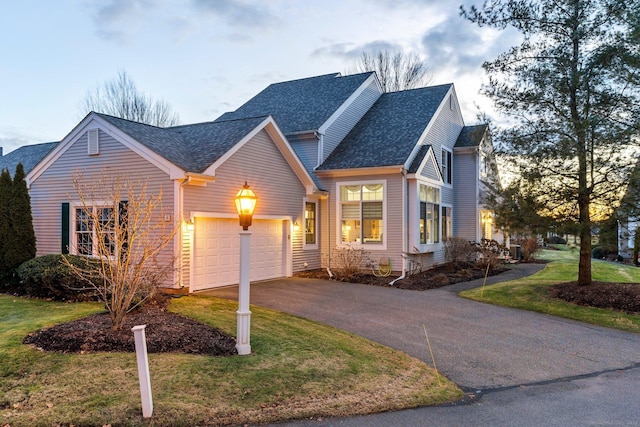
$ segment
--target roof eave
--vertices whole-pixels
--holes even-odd
[[[405,170],[404,165],[393,165],[389,166],[366,167],[358,168],[333,169],[319,170],[315,171],[316,175],[327,177],[350,176],[377,175],[401,173]]]

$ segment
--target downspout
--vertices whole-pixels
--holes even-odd
[[[327,261],[327,265],[326,270],[330,278],[334,278],[334,274],[331,271],[331,231],[330,233],[331,225],[331,215],[330,194],[328,194],[327,199],[327,227],[328,231],[327,235],[328,241],[327,251],[328,251]],[[317,162],[316,168],[322,164],[324,155],[324,134],[319,131],[315,131],[314,134],[318,139]]]
[[[407,205],[408,195],[408,187],[407,172],[404,166],[401,171],[402,175],[402,219],[403,217],[402,226],[403,230],[402,231],[403,241],[402,245],[403,253],[408,254],[408,219],[407,215],[408,209]],[[402,269],[401,276],[395,279],[388,284],[393,287],[396,282],[406,278],[407,266],[407,257],[403,255],[402,264]]]

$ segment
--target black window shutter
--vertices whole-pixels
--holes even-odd
[[[122,236],[123,241],[121,246],[120,246],[123,252],[127,250],[129,245],[128,242],[128,201],[119,201],[118,217],[118,221],[122,231],[123,231]],[[123,253],[122,256],[126,255]]]
[[[452,153],[448,151],[447,152],[447,173],[446,182],[450,184],[451,182],[452,184]]]
[[[61,254],[69,254],[70,232],[70,204],[65,202],[66,203],[62,203],[61,218]]]

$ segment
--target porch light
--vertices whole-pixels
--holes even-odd
[[[239,355],[248,355],[251,353],[250,338],[250,321],[251,317],[250,304],[250,239],[251,233],[248,229],[252,222],[252,216],[257,202],[257,198],[246,182],[244,186],[237,194],[234,200],[239,217],[239,221],[244,230],[240,232],[239,283],[238,300],[237,321],[237,331],[236,348]]]
[[[235,203],[239,218],[240,226],[242,226],[244,230],[248,230],[248,227],[251,226],[253,213],[257,202],[257,198],[253,191],[249,187],[246,181],[243,187],[235,197]]]

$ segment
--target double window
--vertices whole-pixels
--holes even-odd
[[[116,209],[108,205],[94,206],[77,206],[71,211],[73,220],[72,226],[73,236],[69,245],[69,227],[64,227],[64,218],[69,219],[69,204],[63,204],[63,253],[68,253],[69,246],[73,247],[74,254],[94,257],[114,257],[118,253],[126,250],[129,242],[128,235],[128,201],[121,201]]]
[[[440,189],[420,184],[420,244],[431,244],[440,242]]]
[[[115,212],[113,208],[107,207],[82,207],[75,209],[75,234],[76,252],[78,255],[93,256],[115,256],[115,235],[116,231],[115,224]]]
[[[383,244],[384,226],[384,183],[370,183],[369,184],[339,185],[340,203],[341,237],[341,243],[356,243],[377,245]]]

